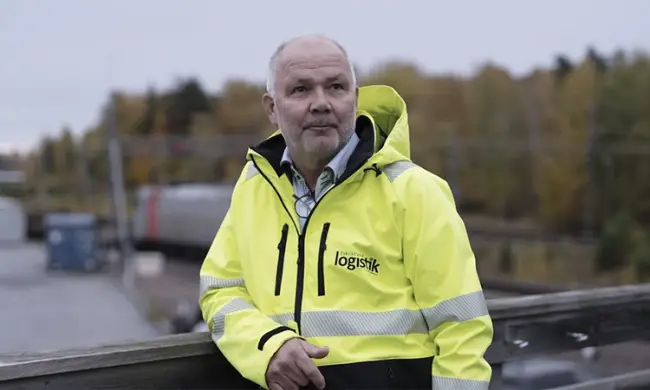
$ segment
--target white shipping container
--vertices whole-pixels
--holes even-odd
[[[26,238],[26,230],[27,218],[21,204],[17,201],[13,199],[4,197],[0,197],[0,242],[23,242]]]

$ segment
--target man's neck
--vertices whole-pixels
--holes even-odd
[[[292,154],[287,147],[283,156],[284,161],[290,160],[291,164],[301,175],[310,189],[314,191],[319,178],[328,165],[332,164],[332,168],[334,172],[335,176],[341,175],[349,158],[359,141],[358,137],[354,132],[338,149],[322,159],[314,159],[314,154],[304,154],[294,151]]]

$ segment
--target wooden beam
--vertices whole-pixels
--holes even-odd
[[[149,341],[39,354],[0,355],[0,389],[67,389],[75,387],[93,387],[95,383],[104,389],[159,388],[248,388],[251,384],[237,375],[224,357],[220,354],[207,333],[191,333],[163,337]],[[493,365],[498,366],[507,361],[557,352],[637,339],[650,336],[650,284],[579,291],[573,291],[542,295],[489,300],[488,305],[495,327],[494,341],[486,357]]]
[[[185,334],[166,336],[141,342],[120,344],[43,353],[0,355],[0,380],[4,380],[36,376],[57,374],[75,371],[99,369],[145,363],[150,363],[165,360],[211,355],[218,351],[207,333],[189,333]]]
[[[512,293],[520,295],[545,294],[568,291],[570,289],[563,286],[519,281],[507,280],[503,278],[488,277],[480,276],[481,283],[484,290],[493,290],[499,292]]]

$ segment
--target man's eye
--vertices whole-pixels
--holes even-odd
[[[292,91],[293,93],[302,92],[306,91],[306,88],[303,86],[297,86],[299,87],[294,87]]]
[[[344,89],[343,85],[339,83],[335,83],[334,85],[333,83],[331,87],[334,89]]]

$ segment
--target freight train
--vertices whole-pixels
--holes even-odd
[[[225,184],[213,184],[194,183],[166,186],[147,186],[139,188],[136,194],[135,206],[131,222],[131,232],[134,246],[136,250],[153,250],[162,252],[169,255],[190,256],[203,258],[223,220],[230,204],[233,189],[233,185]]]
[[[181,257],[203,257],[213,240],[229,207],[234,184],[191,183],[163,186],[143,186],[137,191],[131,229],[133,242],[137,250],[152,250]],[[470,237],[479,236],[498,239],[554,242],[567,240],[567,236],[541,233],[535,228],[523,230],[518,227],[514,228],[474,225],[468,222],[466,226]],[[571,237],[574,242],[593,245],[598,244],[595,238]]]

